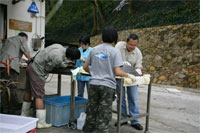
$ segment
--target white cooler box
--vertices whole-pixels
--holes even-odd
[[[36,123],[38,120],[38,118],[25,117],[21,116],[11,115],[4,114],[0,114],[0,133],[27,133],[27,132],[32,130],[36,128]]]

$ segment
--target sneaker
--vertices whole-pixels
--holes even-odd
[[[137,130],[143,130],[143,126],[142,125],[138,123],[139,124],[133,124],[135,125],[131,124],[131,126]]]
[[[125,123],[121,123],[120,126],[127,125],[129,123],[127,122],[123,122]],[[117,126],[117,123],[115,123],[115,126]]]

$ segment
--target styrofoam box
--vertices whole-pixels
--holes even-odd
[[[46,122],[58,127],[61,126],[67,125],[69,123],[70,117],[71,111],[70,113],[71,105],[71,96],[58,96],[60,97],[56,97],[46,98],[44,99],[46,112]],[[74,117],[75,119],[78,118],[81,112],[85,112],[86,110],[86,104],[88,101],[87,99],[80,97],[75,97],[75,102]]]
[[[36,128],[36,123],[38,120],[38,118],[25,117],[21,116],[11,115],[4,114],[0,114],[0,133],[25,133],[31,130]]]

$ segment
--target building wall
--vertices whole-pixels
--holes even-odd
[[[32,2],[32,0],[27,0],[21,1],[13,5],[12,2],[12,0],[1,0],[0,3],[0,4],[4,4],[7,5],[7,38],[17,35],[20,31],[16,30],[10,29],[9,24],[9,19],[14,19],[29,22],[33,23],[32,24],[32,32],[28,32],[22,31],[26,33],[27,33],[29,38],[28,41],[29,48],[31,49],[31,53],[32,55],[36,53],[32,50],[32,38],[33,38],[37,37],[35,36],[36,34],[42,37],[45,35],[45,2],[46,1],[42,2],[39,0],[35,0],[35,2],[39,10],[39,12],[37,15],[37,17],[31,17],[31,13],[27,11]]]
[[[119,41],[122,40],[126,41],[126,39],[129,33],[134,33],[138,35],[140,39],[138,47],[142,52],[144,58],[143,61],[144,73],[150,73],[153,77],[153,83],[167,85],[175,85],[183,87],[197,88],[200,89],[200,23],[195,23],[191,24],[185,24],[169,26],[155,27],[151,28],[137,29],[132,29],[124,31],[118,31],[119,37]],[[99,35],[91,38],[91,44],[94,46],[102,42],[101,39],[101,35]]]

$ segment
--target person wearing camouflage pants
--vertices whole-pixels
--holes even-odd
[[[113,27],[108,26],[103,30],[102,35],[102,37],[103,43],[93,48],[90,52],[83,66],[83,68],[85,71],[90,73],[91,77],[89,82],[90,86],[89,85],[90,90],[88,94],[88,103],[86,111],[86,123],[83,129],[84,131],[88,133],[89,132],[108,133],[109,131],[108,125],[110,120],[112,119],[112,103],[114,90],[116,89],[116,82],[115,75],[123,77],[128,77],[132,79],[133,80],[135,80],[135,76],[124,72],[121,70],[120,66],[122,66],[122,59],[120,51],[119,51],[112,46],[117,42],[118,35],[117,32]],[[91,67],[88,66],[91,65]]]
[[[105,86],[99,85],[90,85],[91,89],[91,90],[88,96],[89,100],[87,107],[86,113],[90,115],[87,115],[87,120],[85,127],[86,127],[85,130],[89,132],[109,132],[108,124],[112,117],[112,103],[113,99],[112,98],[114,91],[113,89]]]

